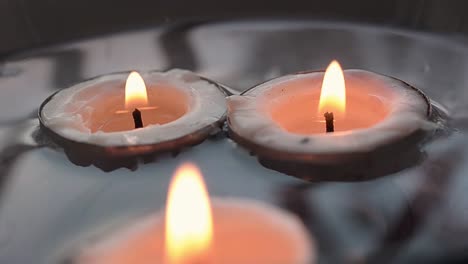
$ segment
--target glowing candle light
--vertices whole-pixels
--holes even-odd
[[[209,260],[209,252],[212,245],[213,229],[211,207],[206,188],[198,168],[191,164],[185,164],[177,170],[175,176],[170,185],[166,211],[166,231],[165,235],[166,259],[166,264],[207,263]]]
[[[324,74],[319,103],[319,113],[322,114],[328,112],[333,112],[336,117],[344,117],[346,110],[346,95],[345,80],[342,68],[338,62],[335,60],[330,63]]]
[[[323,113],[325,118],[326,128],[326,133],[334,132],[334,120],[336,116],[343,118],[345,114],[346,110],[346,92],[344,75],[340,65],[337,61],[332,61],[325,72],[321,90],[320,98],[319,103],[319,112]]]
[[[127,110],[133,110],[134,108],[145,107],[147,106],[148,102],[147,89],[144,80],[138,72],[132,71],[129,75],[126,82],[125,89],[125,106]]]
[[[142,117],[141,108],[139,109],[138,107],[146,106],[148,103],[146,86],[142,77],[137,72],[133,71],[129,75],[126,82],[125,89],[125,105],[127,110],[133,109],[132,114],[133,119],[135,128],[143,128],[144,126]],[[117,113],[125,113],[128,111],[117,111]],[[154,109],[157,107],[150,107],[147,109]]]

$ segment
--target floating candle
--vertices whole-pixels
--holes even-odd
[[[199,170],[193,165],[187,164],[178,169],[170,185],[165,216],[159,214],[135,221],[121,230],[105,238],[89,244],[82,246],[71,262],[81,264],[99,264],[103,263],[122,264],[144,263],[187,264],[195,263],[212,264],[286,264],[314,264],[316,259],[313,242],[308,238],[307,231],[298,218],[272,206],[256,201],[241,199],[214,199],[211,208],[209,198]]]
[[[399,170],[414,162],[419,151],[418,146],[423,133],[435,129],[435,124],[431,121],[432,109],[428,98],[419,90],[397,79],[362,70],[347,70],[343,73],[338,63],[334,61],[326,72],[304,72],[278,78],[256,86],[240,95],[235,95],[228,98],[228,122],[230,133],[233,139],[259,156],[260,161],[267,167],[311,180],[343,180],[362,179]],[[397,164],[395,156],[403,159],[401,164]]]
[[[76,85],[58,92],[50,97],[42,104],[39,114],[42,130],[54,142],[64,149],[71,161],[76,164],[85,166],[93,164],[105,170],[110,170],[120,167],[134,168],[139,155],[147,155],[162,152],[177,152],[184,147],[199,143],[209,136],[219,131],[226,114],[225,92],[219,85],[188,71],[173,70],[166,72],[150,72],[142,73],[142,77],[136,73],[119,73],[102,76]]]

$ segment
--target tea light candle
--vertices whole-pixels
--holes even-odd
[[[106,170],[122,167],[134,168],[137,156],[166,152],[177,152],[184,147],[199,143],[219,130],[226,114],[225,92],[220,86],[213,82],[188,71],[172,70],[167,72],[146,72],[141,75],[135,72],[105,75],[76,85],[58,92],[50,97],[41,105],[39,116],[43,132],[57,144],[64,149],[70,159],[76,164],[85,166],[93,164]]]
[[[161,213],[138,220],[111,235],[92,244],[84,244],[77,253],[71,262],[81,264],[99,264],[104,263],[121,264],[146,263],[185,264],[197,263],[204,264],[237,264],[241,263],[246,264],[312,264],[316,262],[316,255],[313,241],[307,236],[308,232],[298,218],[272,206],[256,201],[241,199],[215,199],[211,205],[200,171],[193,165],[186,164],[178,169],[170,185],[165,215]]]
[[[391,172],[399,169],[395,157],[401,157],[404,163],[411,163],[409,154],[414,155],[422,134],[435,128],[435,124],[431,121],[432,109],[429,100],[421,91],[397,79],[362,70],[347,70],[343,72],[338,62],[333,61],[325,72],[304,72],[278,78],[256,86],[240,95],[235,95],[228,98],[228,121],[231,137],[236,141],[258,155],[263,165],[279,171],[309,179],[334,180],[365,179],[374,175]]]

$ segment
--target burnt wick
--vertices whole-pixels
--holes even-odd
[[[133,118],[134,120],[135,128],[143,128],[143,123],[141,113],[141,111],[136,108],[135,109],[132,113]]]
[[[326,112],[324,115],[326,122],[326,132],[329,133],[334,132],[334,117],[333,112]]]

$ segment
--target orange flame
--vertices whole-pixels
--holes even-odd
[[[323,113],[328,112],[333,112],[337,116],[344,116],[346,107],[346,98],[345,81],[343,71],[339,63],[335,60],[330,63],[330,64],[326,70],[323,81],[322,85],[320,98],[319,105],[319,114],[323,115]]]
[[[212,213],[208,194],[200,171],[194,164],[183,164],[176,172],[171,182],[167,201],[165,234],[166,264],[200,263],[205,261],[212,243],[213,232]]]
[[[147,95],[146,86],[143,79],[139,73],[134,71],[129,74],[126,82],[125,89],[125,106],[127,110],[131,110],[135,108],[147,106],[148,102]]]

